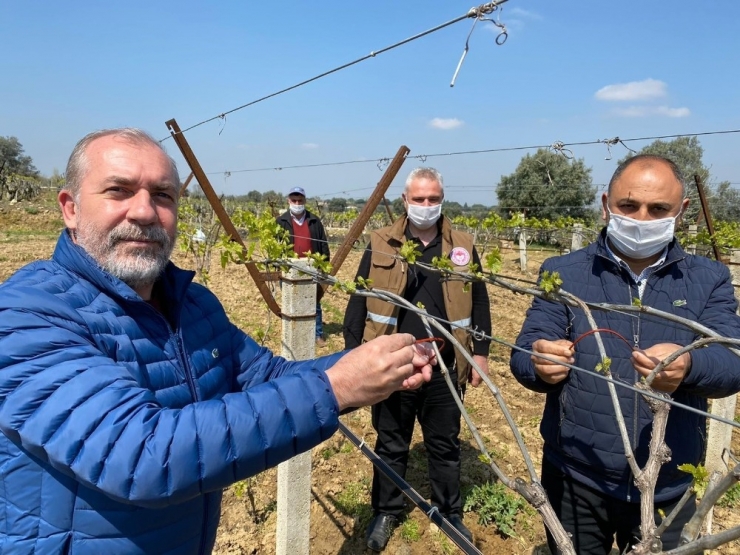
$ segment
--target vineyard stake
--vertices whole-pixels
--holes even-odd
[[[391,226],[394,222],[394,218],[393,213],[391,209],[391,207],[386,197],[384,195],[383,198],[383,203],[386,209],[386,211],[388,215],[390,223]]]
[[[172,136],[202,189],[225,231],[229,236],[231,240],[241,245],[246,255],[246,246],[217,195],[174,118],[165,122]],[[281,309],[274,298],[261,273],[254,262],[246,262],[246,267],[271,311],[277,316],[281,316]]]
[[[402,145],[389,165],[366,203],[331,260],[331,270],[330,275],[335,275],[341,266],[356,241],[364,230],[365,226],[383,199],[386,191],[397,174],[410,151],[407,146]],[[320,297],[327,288],[327,284],[322,284],[322,291],[319,293]]]
[[[716,260],[722,262],[720,250],[717,244],[714,232],[713,223],[707,199],[705,193],[701,178],[698,174],[694,174],[694,179],[698,192],[703,214],[705,219],[710,236],[710,238]]]
[[[189,185],[195,174],[191,171],[189,175],[183,183],[180,192],[180,197],[186,196],[187,194],[186,192]]]

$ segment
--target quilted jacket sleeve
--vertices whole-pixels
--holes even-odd
[[[531,352],[533,343],[539,339],[554,340],[566,338],[566,330],[568,326],[568,319],[567,310],[563,304],[543,300],[539,298],[534,298],[532,306],[528,309],[522,329],[516,341],[517,346]],[[539,378],[536,373],[529,353],[513,348],[510,360],[510,367],[515,378],[525,387],[536,392],[545,393],[558,390],[563,384],[549,384]],[[540,271],[540,276],[544,270],[554,271],[546,260]]]
[[[126,367],[105,356],[91,339],[76,310],[56,297],[33,290],[35,310],[15,308],[30,305],[27,292],[5,290],[0,298],[0,431],[29,455],[69,475],[87,487],[94,488],[119,501],[151,507],[173,504],[225,487],[309,449],[331,436],[338,426],[338,408],[324,369],[331,361],[326,359],[315,366],[308,362],[289,364],[262,351],[248,366],[255,371],[246,388],[212,400],[196,402],[179,409],[164,408],[150,390],[140,386]]]
[[[687,391],[700,396],[712,398],[726,397],[740,391],[740,358],[721,345],[714,345],[692,351],[692,366],[689,374],[680,387]],[[740,318],[736,315],[737,305],[729,271],[725,266],[716,264],[720,275],[716,285],[709,296],[706,306],[697,321],[726,337],[740,338]]]
[[[290,361],[278,356],[274,356],[269,349],[258,347],[252,338],[233,325],[233,340],[235,355],[240,362],[240,366],[236,378],[240,389],[245,391],[267,380],[303,373],[308,366],[314,371],[325,372],[335,364],[347,351],[343,351],[308,361]]]

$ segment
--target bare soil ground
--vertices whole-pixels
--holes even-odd
[[[339,433],[313,450],[311,526],[311,554],[318,555],[364,553],[364,530],[370,518],[369,493],[373,465]],[[220,527],[215,551],[217,555],[265,554],[275,553],[277,471],[272,469],[228,489],[225,493]],[[0,283],[25,263],[51,256],[62,221],[51,202],[41,203],[22,202],[12,206],[0,201]],[[224,270],[213,264],[211,287],[223,302],[232,319],[247,332],[267,331],[266,344],[276,352],[280,352],[280,321],[270,314],[245,269],[233,266]],[[542,446],[538,428],[544,398],[519,386],[508,370],[508,349],[495,344],[490,359],[491,378],[501,391],[517,423],[535,464],[539,466]],[[526,477],[525,467],[512,435],[490,393],[483,389],[469,388],[465,403],[496,461],[508,475]],[[495,525],[481,526],[475,513],[465,514],[466,523],[473,531],[478,548],[486,555],[546,553],[544,528],[537,514],[524,512],[518,516],[515,537],[505,537],[498,533]],[[458,551],[444,536],[435,531],[421,511],[413,509],[408,518],[418,525],[416,533],[404,533],[397,529],[385,553],[411,555],[450,554]],[[489,287],[495,335],[509,341],[514,341],[531,300],[497,288]],[[341,293],[329,291],[323,301],[327,344],[316,354],[328,354],[342,349],[341,324],[347,297]],[[477,458],[478,452],[469,430],[462,433],[463,453],[462,486],[468,487],[494,480],[491,470]],[[425,451],[418,430],[414,437],[407,480],[423,495],[428,497]],[[341,418],[353,431],[371,445],[375,443],[368,410],[361,410]],[[717,530],[740,524],[739,510],[716,508],[714,522]],[[353,276],[359,260],[359,253],[353,251],[338,274],[341,279],[349,279]],[[505,254],[504,274],[521,275],[517,254]],[[531,252],[526,276],[533,278],[545,254]],[[723,555],[740,553],[740,541],[713,551]],[[179,266],[188,267],[193,263],[177,252],[174,257]],[[740,438],[736,432],[733,443],[735,453],[740,452]]]

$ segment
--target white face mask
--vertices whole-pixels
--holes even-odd
[[[437,223],[441,214],[441,204],[430,206],[425,206],[410,204],[407,204],[407,213],[409,221],[417,228],[420,230],[425,230],[430,228]]]
[[[654,220],[642,221],[613,213],[607,209],[610,217],[607,229],[607,235],[614,247],[621,253],[633,259],[645,259],[660,253],[670,242],[674,238],[675,225],[680,213],[676,216]]]
[[[295,216],[299,217],[300,216],[305,212],[305,205],[295,204],[290,204],[289,207],[290,212]]]

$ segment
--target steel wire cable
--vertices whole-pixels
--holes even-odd
[[[366,55],[305,80],[254,100],[187,127],[180,131],[183,133],[215,120],[221,119],[225,120],[226,116],[240,110],[295,89],[332,74],[389,51],[452,25],[460,21],[474,17],[478,17],[478,13],[489,13],[508,0],[496,0],[471,9],[463,15],[436,26],[376,51],[372,51]],[[162,142],[172,137],[168,136],[159,141]]]

